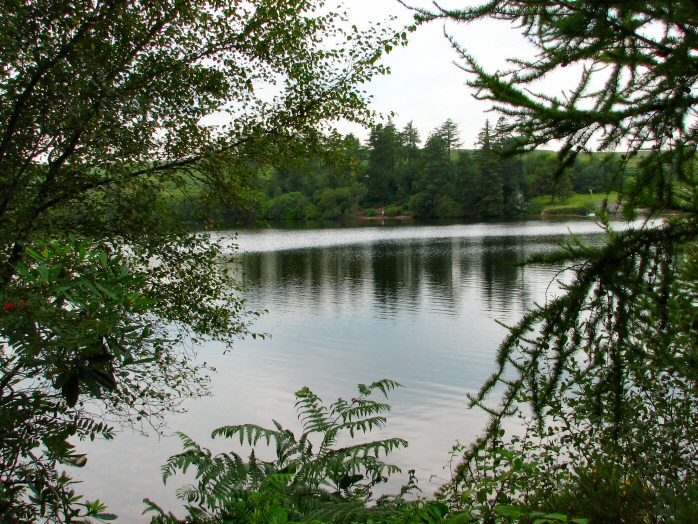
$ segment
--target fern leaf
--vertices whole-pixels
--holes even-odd
[[[211,435],[213,439],[221,436],[228,439],[238,436],[240,444],[248,444],[254,446],[263,438],[268,446],[272,440],[278,440],[280,432],[252,424],[244,424],[238,425],[225,426],[215,429]]]
[[[388,392],[403,386],[399,383],[395,381],[388,379],[383,379],[372,383],[368,388],[369,392],[377,389],[381,391],[386,399],[388,398]]]

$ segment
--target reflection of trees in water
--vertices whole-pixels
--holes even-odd
[[[365,300],[365,296],[370,290],[370,276],[372,272],[369,256],[365,255],[365,246],[357,247],[350,246],[320,249],[309,249],[245,254],[242,258],[245,283],[250,288],[260,304],[269,305],[280,299],[298,308],[318,307],[338,309],[347,305],[352,306]]]
[[[382,316],[391,316],[400,308],[415,310],[419,301],[420,281],[417,262],[419,257],[416,246],[412,243],[407,244],[387,243],[377,245],[366,253],[372,261],[374,298],[379,309],[378,314]]]
[[[457,241],[449,239],[443,239],[436,242],[429,242],[423,243],[422,250],[420,257],[423,280],[429,294],[441,309],[455,314],[459,313],[460,295],[460,273],[461,265],[456,257],[457,249],[454,249]]]
[[[380,314],[393,314],[398,307],[416,309],[419,299],[420,273],[418,269],[421,256],[419,248],[409,244],[395,244],[369,245],[246,254],[242,258],[245,283],[251,288],[261,304],[267,304],[272,296],[280,296],[299,307],[323,305],[323,307],[365,307],[373,300]]]
[[[487,304],[488,310],[509,311],[517,310],[522,311],[525,307],[529,296],[523,277],[524,269],[517,265],[525,260],[525,239],[517,237],[509,237],[505,238],[482,238],[480,266],[482,276],[481,283],[482,295]]]
[[[347,304],[352,307],[356,307],[357,303],[362,301],[367,289],[367,276],[370,272],[369,261],[363,253],[363,248],[353,247],[339,247],[331,249],[318,250],[322,255],[322,264],[320,270],[323,276],[322,285],[312,290],[316,295],[322,293],[331,306],[339,307],[343,304]]]
[[[482,297],[488,310],[521,311],[528,301],[530,293],[522,279],[525,270],[515,265],[524,259],[526,239],[511,237],[472,240],[458,239],[425,240],[402,243],[387,243],[245,254],[242,258],[245,283],[250,286],[262,305],[270,304],[270,297],[279,297],[293,307],[364,308],[373,303],[379,316],[394,316],[398,310],[417,310],[425,294],[439,310],[457,315],[462,307],[463,293],[469,288]]]

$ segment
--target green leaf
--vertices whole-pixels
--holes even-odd
[[[496,513],[502,516],[516,519],[520,518],[523,514],[520,510],[512,506],[508,505],[497,505],[494,509]]]
[[[569,520],[568,519],[567,515],[558,513],[551,513],[553,514],[548,514],[544,515],[545,518],[553,520],[557,520],[562,522],[566,522]]]
[[[108,513],[98,513],[92,516],[95,518],[104,521],[112,521],[117,520],[118,516],[114,514]]]
[[[347,489],[351,486],[355,484],[364,478],[364,476],[360,474],[355,474],[353,475],[344,475],[340,480],[337,486],[341,489]]]
[[[66,401],[69,407],[73,407],[76,405],[80,392],[80,381],[79,374],[75,372],[68,372],[58,379],[57,384],[60,384],[62,394]]]

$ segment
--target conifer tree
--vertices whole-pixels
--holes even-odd
[[[371,203],[384,204],[391,202],[397,192],[397,171],[399,159],[401,152],[401,137],[393,122],[389,121],[386,125],[379,124],[372,127],[368,141],[370,147],[366,172],[368,193],[368,198]]]
[[[474,209],[477,216],[484,217],[497,217],[504,214],[504,188],[499,155],[494,133],[488,119],[478,135],[477,145],[480,147],[476,153],[478,176],[475,188]]]
[[[462,145],[462,141],[460,138],[460,133],[457,124],[452,119],[448,118],[437,130],[438,134],[441,136],[445,143],[450,157],[452,151],[456,149]]]
[[[417,129],[411,120],[402,130],[402,142],[404,146],[406,160],[409,164],[413,164],[418,156],[419,147],[421,140]]]
[[[418,131],[411,120],[402,130],[401,135],[401,140],[403,147],[400,162],[400,172],[398,184],[398,198],[403,201],[412,193],[418,174],[420,155],[420,144],[421,140]]]
[[[680,215],[624,232],[613,231],[603,210],[599,216],[608,233],[606,245],[591,247],[573,242],[561,253],[542,260],[568,264],[575,269],[575,278],[564,286],[563,294],[530,311],[501,344],[497,358],[498,370],[471,399],[471,404],[486,407],[493,417],[485,434],[464,455],[450,486],[455,491],[483,486],[478,496],[487,503],[476,507],[481,516],[494,519],[496,505],[513,499],[529,509],[556,510],[591,518],[594,522],[640,522],[647,516],[665,515],[668,521],[689,522],[698,503],[698,463],[695,384],[698,373],[695,288],[698,277],[698,181],[694,172],[698,133],[694,115],[698,98],[698,6],[691,0],[667,2],[590,2],[559,0],[493,0],[478,6],[456,9],[418,10],[417,19],[422,23],[440,19],[466,23],[489,18],[512,22],[537,49],[533,59],[511,59],[511,70],[491,72],[454,38],[450,38],[478,99],[487,100],[512,123],[520,150],[529,151],[556,139],[560,144],[557,178],[582,151],[625,149],[624,166],[632,175],[620,197],[629,219],[638,205],[652,213],[679,209]],[[532,414],[526,439],[504,442],[501,421],[528,401]],[[579,83],[560,93],[539,90],[546,78],[565,67],[579,67]],[[505,387],[499,407],[484,406],[487,397],[498,383]],[[507,465],[495,457],[504,448],[517,459]]]
[[[522,189],[523,166],[520,156],[515,153],[516,149],[517,141],[516,137],[512,135],[508,125],[504,117],[500,117],[498,120],[494,130],[494,141],[497,152],[499,156],[499,170],[501,174],[502,182],[503,204],[503,215],[512,216],[520,215],[523,210],[524,199]]]

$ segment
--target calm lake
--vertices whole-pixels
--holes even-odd
[[[177,508],[173,491],[186,480],[175,478],[164,488],[160,476],[160,465],[181,449],[173,431],[181,431],[217,451],[236,447],[237,441],[211,441],[207,436],[217,426],[251,422],[271,427],[271,418],[297,429],[293,392],[307,385],[327,401],[354,396],[356,384],[389,377],[405,386],[389,396],[393,407],[385,431],[375,436],[398,436],[409,440],[409,447],[391,457],[406,473],[386,488],[396,492],[410,467],[416,469],[424,495],[429,495],[448,475],[449,450],[456,441],[467,442],[479,433],[486,419],[482,411],[468,410],[466,395],[476,391],[493,369],[493,355],[506,330],[496,322],[515,323],[526,310],[554,295],[559,287],[553,280],[568,277],[559,267],[520,267],[516,264],[532,254],[554,250],[572,233],[589,242],[603,242],[600,227],[589,220],[537,221],[438,226],[394,225],[302,230],[267,229],[238,232],[239,262],[251,309],[269,309],[255,324],[255,330],[272,334],[268,340],[244,340],[228,355],[216,343],[199,348],[200,358],[218,368],[212,380],[212,396],[186,402],[187,413],[170,416],[167,437],[145,437],[123,430],[114,441],[89,443],[83,447],[89,458],[86,468],[74,472],[85,483],[77,488],[90,499],[99,498],[121,517],[119,522],[144,522],[142,498],[147,496],[168,509]],[[232,243],[234,233],[220,232],[214,235]]]

